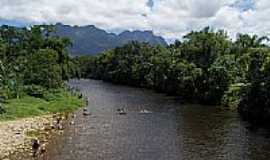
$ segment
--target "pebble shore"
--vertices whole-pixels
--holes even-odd
[[[62,122],[65,118],[63,115],[59,114],[52,114],[54,115],[37,116],[39,117],[28,118],[11,121],[0,122],[0,160],[12,160],[13,158],[11,157],[16,157],[17,154],[22,153],[27,154],[30,158],[33,154],[32,149],[32,142],[33,138],[35,138],[39,139],[40,143],[40,145],[44,147],[48,141],[51,131],[56,130],[57,130],[58,125],[62,123]],[[33,136],[28,134],[32,132],[35,133],[37,132],[38,134]],[[59,119],[61,119],[61,122],[59,123]]]

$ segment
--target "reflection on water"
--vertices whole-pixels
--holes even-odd
[[[260,157],[262,157],[258,159],[265,159],[270,155],[269,151],[270,148],[269,139],[263,138],[267,141],[261,142],[250,152],[250,148],[254,142],[258,142],[258,136],[262,138],[261,135],[253,135],[245,128],[246,124],[240,120],[237,114],[230,111],[223,111],[210,106],[187,105],[181,108],[178,114],[180,114],[179,119],[179,124],[183,124],[179,128],[178,133],[183,136],[183,151],[185,159],[221,159],[219,160],[228,159],[238,160],[247,159],[257,159]],[[258,156],[256,157],[252,157],[252,153]],[[256,147],[262,148],[262,150],[257,150]]]
[[[230,111],[225,111],[213,106],[187,105],[183,105],[174,98],[169,97],[146,90],[114,85],[92,80],[74,80],[69,83],[75,87],[79,88],[88,98],[90,103],[88,107],[92,114],[90,117],[84,117],[80,111],[75,121],[75,125],[68,128],[63,136],[59,137],[50,145],[50,149],[44,159],[53,160],[147,160],[253,160],[268,160],[270,156],[270,138],[267,132],[261,129],[254,131],[247,130],[247,124],[239,119],[237,113]],[[126,115],[120,115],[116,113],[118,108],[124,108],[127,113]],[[149,113],[144,111],[151,111]]]

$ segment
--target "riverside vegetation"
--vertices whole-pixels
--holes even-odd
[[[71,111],[76,109],[83,104],[83,100],[79,98],[77,94],[70,92],[65,85],[65,83],[75,72],[75,67],[69,56],[66,48],[71,44],[69,40],[65,38],[61,38],[53,34],[54,27],[47,25],[39,25],[26,28],[20,28],[4,25],[0,27],[0,120],[7,120],[26,117],[58,112]]]
[[[242,117],[252,122],[262,124],[270,120],[270,82],[270,48],[262,42],[268,41],[268,37],[260,37],[256,35],[238,34],[236,41],[230,40],[225,31],[215,31],[208,27],[200,31],[193,31],[184,36],[183,41],[177,41],[169,46],[151,45],[147,43],[131,42],[121,47],[117,47],[94,56],[82,56],[71,59],[68,55],[67,47],[72,43],[66,38],[55,36],[53,26],[43,25],[33,26],[29,28],[18,28],[4,25],[0,27],[0,119],[11,119],[53,112],[75,109],[82,101],[75,95],[70,93],[65,87],[64,82],[73,77],[94,78],[116,83],[149,88],[172,95],[176,95],[189,102],[216,105],[221,105],[231,108],[237,108]]]
[[[129,44],[106,51],[95,56],[85,56],[77,57],[73,60],[80,68],[80,73],[76,75],[81,77],[99,79],[115,83],[148,88],[152,89],[172,95],[176,95],[188,102],[215,105],[221,105],[233,109],[237,109],[244,119],[257,124],[266,124],[270,119],[270,48],[264,42],[268,41],[268,37],[260,37],[256,35],[238,34],[236,40],[232,41],[228,36],[225,31],[221,30],[217,31],[207,27],[200,31],[193,31],[184,36],[183,41],[175,41],[175,43],[165,47],[159,45],[153,46],[147,43],[131,42]]]

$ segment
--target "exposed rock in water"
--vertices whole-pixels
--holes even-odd
[[[121,109],[117,109],[119,115],[126,115],[127,113],[124,108],[119,108]]]
[[[152,113],[152,112],[145,109],[144,109],[139,112],[142,114],[148,114]]]
[[[87,110],[89,109],[85,108],[83,110],[83,114],[84,116],[88,116],[92,114]]]

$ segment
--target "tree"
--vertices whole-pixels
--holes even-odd
[[[270,77],[270,50],[268,49],[255,49],[251,51],[250,56],[250,62],[249,69],[247,75],[247,80],[251,83],[245,88],[244,93],[239,104],[238,110],[241,115],[246,119],[253,123],[266,124],[270,119],[270,91],[269,93],[270,87],[269,83]]]
[[[24,75],[25,84],[30,85],[28,84],[33,84],[43,86],[49,88],[57,88],[62,86],[63,82],[63,80],[61,76],[62,75],[61,71],[62,72],[60,64],[58,62],[59,56],[55,50],[49,49],[40,49],[30,57],[32,59],[31,60],[28,64],[27,71],[25,71]]]
[[[227,105],[238,105],[239,113],[245,117],[252,120],[261,120],[266,121],[270,120],[270,48],[263,42],[269,39],[266,37],[252,36],[245,34],[239,34],[235,42],[229,39],[225,31],[221,30],[216,31],[208,27],[200,31],[192,31],[185,36],[182,42],[177,40],[175,43],[165,47],[159,46],[155,46],[145,43],[133,42],[99,54],[96,56],[76,58],[81,66],[82,76],[94,78],[116,83],[149,88],[172,95],[178,96],[187,101],[216,105],[222,104]]]

